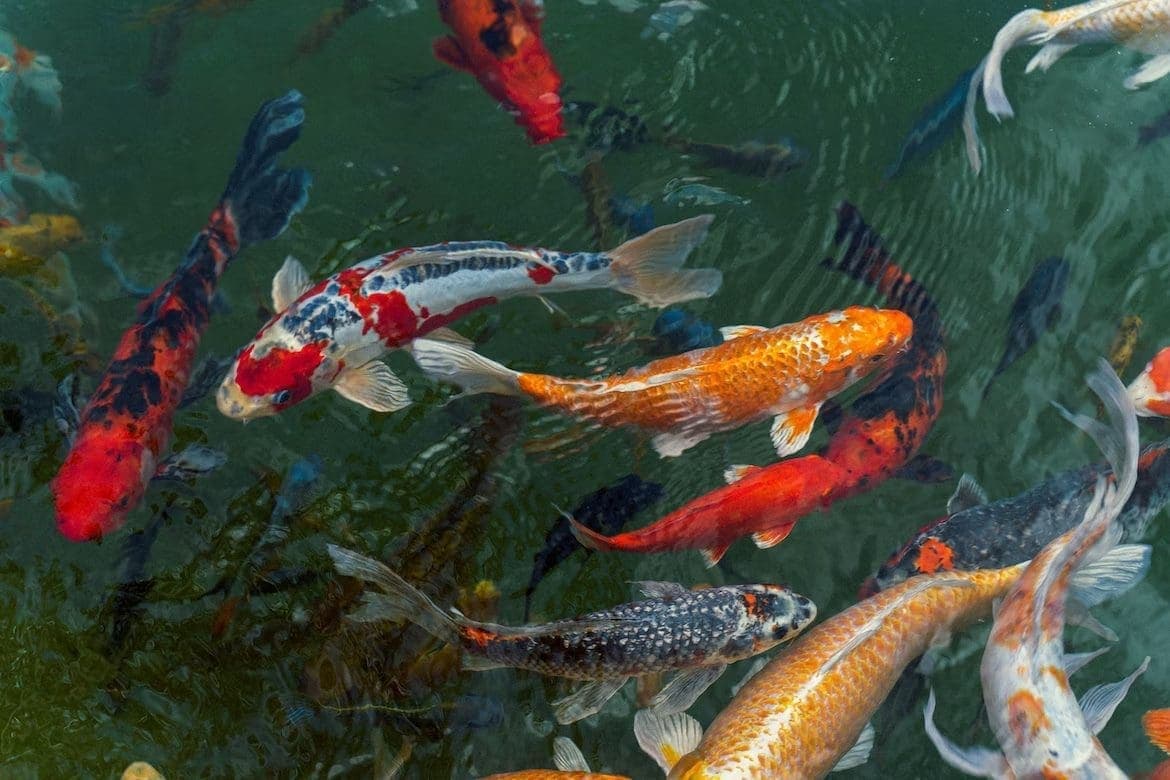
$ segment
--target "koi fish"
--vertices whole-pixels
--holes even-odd
[[[546,375],[516,372],[457,345],[423,339],[415,342],[413,356],[423,371],[434,378],[455,383],[469,393],[486,392],[527,397],[544,406],[607,425],[633,425],[655,432],[652,444],[661,457],[676,456],[714,434],[775,415],[771,437],[776,450],[783,456],[801,449],[807,441],[822,403],[872,372],[884,369],[904,350],[912,332],[911,319],[900,311],[852,307],[769,329],[754,325],[725,328],[721,345],[655,361],[622,374],[594,380],[568,380]]]
[[[732,543],[749,534],[759,548],[770,548],[784,540],[800,517],[807,513],[809,505],[825,505],[844,475],[839,467],[817,455],[809,455],[801,458],[785,460],[766,467],[750,466],[731,466],[725,475],[729,484],[703,495],[644,528],[612,536],[606,536],[573,519],[573,532],[583,546],[596,550],[647,553],[700,548],[708,568],[718,563]],[[800,507],[801,515],[793,516],[792,506]]]
[[[525,128],[529,138],[535,144],[548,143],[565,135],[560,95],[561,79],[541,38],[544,9],[542,0],[439,0],[440,18],[455,33],[433,41],[433,54],[442,62],[458,70],[472,74],[487,92],[515,114],[517,123]]]
[[[654,340],[649,353],[660,356],[673,355],[692,350],[715,346],[723,343],[723,336],[717,327],[686,310],[673,308],[664,310],[656,319],[651,328],[651,334]]]
[[[332,389],[349,400],[376,411],[389,412],[410,405],[406,387],[378,358],[390,350],[404,347],[469,313],[507,297],[589,289],[615,289],[655,306],[712,295],[721,284],[721,273],[714,269],[679,269],[688,254],[705,238],[712,217],[708,215],[661,227],[605,253],[516,248],[497,241],[455,242],[397,250],[370,258],[313,285],[301,263],[290,257],[274,277],[272,295],[276,314],[240,353],[216,396],[220,412],[239,421],[275,414],[323,390]],[[465,342],[461,337],[443,329],[438,336]]]
[[[264,104],[252,121],[223,194],[202,231],[195,238],[178,270],[141,304],[136,322],[125,332],[98,387],[82,412],[80,432],[52,484],[59,531],[73,541],[95,540],[119,527],[142,497],[168,441],[173,415],[188,381],[200,337],[210,318],[210,304],[218,279],[232,259],[246,246],[278,236],[306,202],[310,178],[306,170],[278,168],[278,156],[298,138],[304,117],[301,95],[295,90]]]
[[[506,666],[588,682],[574,693],[554,703],[557,721],[566,725],[598,712],[630,677],[665,671],[679,672],[653,700],[654,708],[665,714],[685,711],[722,673],[729,663],[751,657],[796,636],[815,618],[816,606],[805,597],[777,585],[724,586],[691,591],[674,582],[644,582],[637,584],[647,599],[543,625],[515,627],[472,621],[457,612],[444,612],[431,600],[381,563],[331,544],[328,549],[339,573],[377,585],[384,593],[367,593],[363,606],[350,617],[357,620],[408,620],[464,652],[464,667],[478,671]]]
[[[805,164],[809,157],[808,152],[786,138],[774,143],[766,143],[758,141],[750,141],[732,145],[699,142],[683,138],[668,138],[663,142],[666,146],[686,154],[694,155],[707,164],[740,174],[771,178],[793,170]]]
[[[1132,359],[1138,340],[1143,322],[1141,317],[1136,315],[1127,315],[1122,318],[1108,354],[1108,359],[1111,366],[1119,376],[1125,374]]]
[[[1031,559],[1049,542],[1071,529],[1088,508],[1096,480],[1112,476],[1108,464],[1100,463],[1062,472],[1016,496],[988,502],[985,491],[968,475],[964,475],[949,502],[947,514],[922,527],[912,539],[892,554],[862,586],[863,597],[918,575],[945,570],[975,570],[1003,567]],[[1147,446],[1139,457],[1137,483],[1117,522],[1127,540],[1142,538],[1151,520],[1170,502],[1170,440]]]
[[[944,333],[938,307],[927,289],[893,260],[879,235],[866,223],[855,205],[842,201],[837,211],[837,227],[833,243],[846,248],[839,259],[826,258],[821,265],[868,284],[884,296],[886,306],[902,311],[913,320],[913,336],[906,351],[897,358],[891,368],[875,386],[854,400],[842,416],[826,447],[818,454],[846,472],[831,497],[832,504],[866,491],[890,477],[934,470],[922,467],[918,451],[941,411],[943,403],[943,381],[947,365]],[[821,507],[820,497],[809,495],[810,501],[816,499],[806,511]],[[793,506],[792,512],[799,512],[801,507]]]
[[[995,379],[1014,363],[1035,344],[1043,333],[1054,328],[1062,315],[1061,303],[1066,287],[1070,266],[1063,257],[1050,257],[1037,264],[1017,295],[1011,307],[1006,345],[1003,354],[983,392],[985,398]]]
[[[629,780],[625,775],[593,773],[580,749],[567,737],[555,737],[554,742],[553,762],[557,770],[537,769],[487,775],[481,780]]]
[[[1170,709],[1161,709],[1146,712],[1142,719],[1143,728],[1150,742],[1165,753],[1170,756]],[[1148,780],[1167,780],[1170,776],[1170,759],[1159,764],[1148,776]]]
[[[962,112],[975,70],[975,68],[964,71],[947,91],[924,109],[903,141],[896,159],[884,170],[883,179],[888,181],[898,176],[906,166],[916,158],[925,156],[939,147],[943,142],[959,125]]]
[[[1145,671],[1150,657],[1124,681],[1092,690],[1078,702],[1069,685],[1064,665],[1063,635],[1068,598],[1074,596],[1087,608],[1129,589],[1143,577],[1149,565],[1149,547],[1117,548],[1120,528],[1113,526],[1136,484],[1139,447],[1135,410],[1117,376],[1103,359],[1087,381],[1105,404],[1109,425],[1060,409],[1065,417],[1093,437],[1112,465],[1113,479],[1098,478],[1092,499],[1079,525],[1046,545],[1016,581],[998,610],[980,667],[986,710],[1001,751],[963,749],[948,740],[933,726],[933,696],[926,712],[927,731],[944,761],[970,775],[990,777],[1045,777],[1126,778],[1096,738],[1137,677]],[[1078,589],[1073,576],[1090,572],[1094,587]]]
[[[1160,350],[1128,387],[1127,391],[1140,416],[1170,416],[1170,347]]]
[[[587,495],[568,516],[561,515],[546,536],[544,546],[535,554],[532,573],[525,594],[524,622],[528,622],[532,595],[539,584],[548,573],[580,548],[570,529],[569,518],[596,531],[606,534],[618,533],[629,518],[659,500],[665,491],[660,484],[644,481],[635,474],[629,474],[617,482]]]
[[[572,101],[564,105],[564,115],[582,127],[585,132],[585,142],[588,147],[603,153],[613,150],[631,150],[649,142],[651,138],[651,132],[642,117],[613,106],[605,106],[585,101]]]
[[[1091,0],[1077,5],[1050,11],[1027,9],[1016,14],[996,34],[991,50],[981,65],[981,78],[972,82],[963,125],[969,129],[968,144],[973,169],[978,172],[981,166],[974,129],[975,95],[982,90],[987,110],[999,119],[1012,117],[1014,113],[1003,87],[1001,63],[1008,51],[1020,45],[1042,45],[1041,49],[1028,63],[1025,72],[1046,71],[1060,58],[1078,45],[1097,43],[1119,43],[1153,56],[1124,81],[1125,88],[1132,90],[1157,80],[1170,73],[1170,3],[1165,0]]]
[[[84,239],[84,231],[76,218],[70,215],[33,214],[20,225],[0,226],[0,244],[30,255],[45,257],[58,250],[66,248]]]

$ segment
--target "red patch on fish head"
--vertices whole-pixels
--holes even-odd
[[[240,354],[235,367],[235,384],[246,396],[257,399],[266,398],[277,412],[303,400],[312,394],[312,376],[323,360],[325,343],[318,342],[292,350],[281,347],[272,347],[261,357],[253,357],[254,345],[250,345]],[[288,392],[279,400],[266,397]]]
[[[1161,394],[1170,392],[1170,347],[1161,349],[1150,362],[1146,370],[1156,391]]]
[[[547,265],[530,265],[527,270],[527,274],[534,283],[538,285],[543,285],[547,284],[556,276],[556,272]]]
[[[485,647],[495,639],[497,635],[490,631],[472,626],[467,626],[461,629],[463,636],[475,644],[480,647]]]
[[[932,573],[942,570],[952,571],[954,567],[954,550],[943,541],[935,537],[927,537],[918,548],[918,554],[915,567],[919,573]]]
[[[14,58],[17,65],[20,69],[25,69],[32,65],[35,59],[35,51],[18,44],[14,53]]]
[[[79,542],[97,540],[121,526],[129,509],[137,503],[144,491],[142,468],[143,447],[139,442],[120,440],[114,433],[119,429],[115,428],[110,432],[93,428],[73,446],[51,486],[54,497],[58,530],[69,540]]]

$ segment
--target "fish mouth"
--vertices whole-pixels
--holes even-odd
[[[254,398],[242,392],[238,388],[225,383],[219,389],[216,394],[216,405],[220,412],[228,418],[243,422],[247,422],[253,419],[272,415],[276,412],[269,404],[259,402]]]

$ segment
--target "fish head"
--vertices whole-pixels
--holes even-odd
[[[836,377],[842,390],[868,375],[887,370],[908,347],[913,333],[913,322],[907,314],[899,310],[862,307],[850,307],[842,311],[830,312],[821,318],[817,334],[826,360],[822,373],[827,377]]]
[[[1170,416],[1170,346],[1161,350],[1147,365],[1143,371],[1129,386],[1127,390],[1139,416]]]
[[[815,604],[808,598],[782,586],[769,584],[755,584],[736,587],[742,611],[739,622],[739,629],[730,635],[724,649],[724,655],[744,657],[756,654],[795,637],[816,618],[817,610]]]
[[[282,328],[278,320],[260,332],[258,337],[238,354],[216,394],[217,407],[227,417],[245,422],[257,418],[276,414],[329,387],[344,366],[344,362],[331,353],[329,341],[301,343]]]

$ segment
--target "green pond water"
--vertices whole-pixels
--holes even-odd
[[[557,681],[510,669],[450,675],[431,686],[378,673],[384,647],[401,648],[402,628],[357,631],[319,609],[340,590],[323,550],[328,541],[387,556],[457,501],[457,532],[409,561],[434,564],[437,593],[490,580],[499,588],[498,621],[520,623],[532,559],[561,508],[631,472],[664,485],[665,498],[629,523],[634,528],[718,485],[727,464],[774,461],[766,423],[715,436],[677,459],[660,460],[635,432],[591,429],[527,406],[514,414],[515,432],[488,398],[454,400],[400,354],[389,357],[416,401],[406,412],[379,416],[327,393],[276,417],[242,425],[220,416],[210,397],[176,415],[175,447],[200,441],[228,453],[227,466],[191,485],[156,484],[122,529],[99,544],[74,545],[56,533],[48,484],[66,450],[50,422],[0,444],[0,500],[13,499],[0,524],[0,777],[116,777],[131,760],[148,760],[168,776],[369,776],[413,742],[402,777],[461,777],[550,765],[553,736],[572,736],[596,769],[654,778],[658,772],[632,740],[633,684],[597,716],[565,728],[554,724],[549,702],[565,691]],[[923,450],[978,478],[994,499],[1015,494],[1057,471],[1099,458],[1090,443],[1056,415],[1049,400],[1090,409],[1083,376],[1109,347],[1123,314],[1145,319],[1128,382],[1169,333],[1170,140],[1138,148],[1137,128],[1166,110],[1166,82],[1130,94],[1120,83],[1140,59],[1129,50],[1095,47],[1073,53],[1046,74],[1023,75],[1024,54],[1009,56],[1004,73],[1018,117],[999,125],[979,107],[987,168],[975,178],[957,136],[887,184],[881,176],[919,112],[980,58],[1019,4],[737,0],[715,3],[669,35],[644,34],[657,3],[549,0],[544,35],[571,98],[616,106],[696,140],[724,143],[791,138],[810,153],[804,167],[769,181],[719,170],[653,143],[604,159],[614,190],[652,203],[659,225],[709,211],[717,220],[690,264],[722,268],[723,289],[688,308],[713,323],[774,325],[853,303],[876,304],[874,292],[818,266],[830,249],[837,202],[853,200],[906,268],[931,290],[944,316],[949,362],[943,411]],[[537,148],[472,78],[435,61],[429,42],[445,32],[432,1],[366,7],[312,55],[297,54],[297,42],[328,8],[323,2],[256,0],[219,15],[197,11],[187,20],[168,92],[154,96],[142,85],[152,30],[139,3],[3,0],[3,28],[53,59],[65,87],[59,120],[28,100],[17,106],[24,138],[46,165],[78,183],[88,235],[120,225],[117,253],[130,276],[152,286],[172,272],[220,192],[247,122],[261,102],[293,86],[306,94],[306,130],[287,158],[314,173],[310,204],[282,237],[246,251],[221,282],[231,310],[215,314],[200,352],[228,356],[258,330],[275,270],[290,253],[318,271],[393,248],[467,238],[567,249],[594,249],[581,192],[561,172],[581,170],[581,134]],[[533,601],[533,620],[561,618],[631,600],[630,580],[782,582],[812,598],[826,617],[854,603],[859,583],[913,531],[942,512],[954,485],[893,481],[802,521],[783,545],[767,551],[739,541],[721,568],[705,569],[699,554],[575,556],[544,580]],[[514,367],[570,376],[637,365],[656,313],[612,292],[559,295],[560,316],[531,300],[511,300],[457,324],[468,335],[495,328],[480,350]],[[1148,771],[1160,758],[1141,733],[1140,714],[1170,704],[1170,668],[1164,655],[1170,563],[1154,522],[1152,573],[1137,589],[1096,611],[1121,641],[1073,679],[1077,690],[1125,676],[1148,654],[1155,659],[1100,737],[1127,772]],[[294,518],[278,566],[308,573],[304,585],[245,599],[222,632],[223,595],[203,595],[239,567],[272,512],[272,491],[289,465],[313,453],[325,461],[318,494]],[[0,391],[49,393],[72,367],[19,287],[0,280]],[[980,397],[1003,348],[1009,305],[1036,261],[1062,254],[1072,265],[1060,323]],[[90,241],[68,248],[87,344],[103,364],[135,311]],[[985,624],[960,635],[936,677],[942,729],[962,744],[993,744],[981,707],[978,664]],[[852,777],[952,777],[922,731],[922,696],[880,719],[873,758]],[[116,647],[110,646],[126,539],[151,525],[157,534],[142,576],[154,581]],[[500,708],[502,721],[445,732],[444,718],[471,694]],[[704,726],[725,706],[748,663],[734,667],[689,710]],[[664,200],[688,176],[738,198],[711,207]],[[1073,628],[1067,646],[1087,650],[1101,641]],[[98,375],[81,371],[81,392],[92,391]],[[1145,442],[1166,435],[1143,422]],[[25,189],[36,211],[52,206]],[[828,436],[818,425],[809,451]]]

